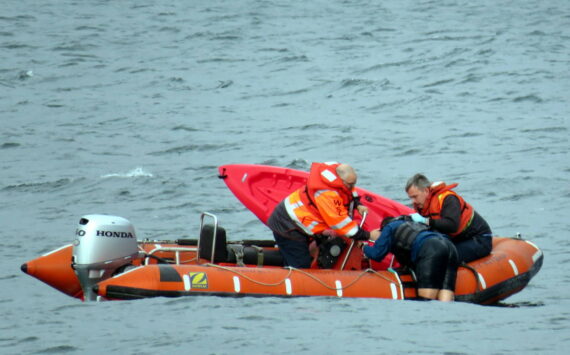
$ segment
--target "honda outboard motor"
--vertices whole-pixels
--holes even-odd
[[[76,238],[73,244],[72,266],[80,282],[86,301],[96,300],[97,296],[92,289],[95,284],[112,276],[120,268],[131,263],[139,255],[139,250],[133,225],[127,220],[120,217],[104,215],[86,215],[80,219],[76,233]]]

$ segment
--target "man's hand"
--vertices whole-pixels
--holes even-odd
[[[368,213],[368,207],[367,207],[363,205],[358,205],[357,208],[358,211],[361,216],[362,216],[366,213]]]
[[[333,237],[337,236],[337,234],[334,230],[330,229],[328,229],[324,230],[321,234],[324,236],[329,237]]]
[[[370,231],[370,240],[376,241],[380,236],[381,232],[380,233],[380,229],[377,229]]]
[[[415,222],[420,223],[425,223],[423,224],[429,225],[429,219],[420,215],[419,213],[414,213],[410,215],[411,219]]]

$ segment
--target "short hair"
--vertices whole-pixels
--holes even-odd
[[[383,218],[381,222],[380,229],[381,230],[388,224],[396,219],[396,217],[392,216],[387,216]]]
[[[412,186],[418,187],[416,188],[424,189],[430,187],[432,183],[431,182],[426,176],[420,173],[417,173],[408,180],[406,184],[405,189],[406,193]]]

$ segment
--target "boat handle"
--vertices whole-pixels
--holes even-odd
[[[199,235],[201,236],[202,231],[204,224],[204,219],[205,217],[209,217],[213,219],[214,225],[213,231],[212,248],[210,263],[214,264],[215,249],[217,234],[218,222],[217,217],[213,214],[206,212],[202,212],[200,222],[200,233]],[[200,262],[200,239],[202,238],[198,238],[197,248],[198,252],[198,265]]]
[[[344,268],[346,264],[354,246],[354,244],[357,242],[353,239],[352,238],[351,243],[349,249],[345,257],[341,266],[340,270],[344,270]],[[360,224],[361,229],[366,219],[368,213],[366,212],[365,212],[362,217],[361,223]]]

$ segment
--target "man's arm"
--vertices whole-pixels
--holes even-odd
[[[369,232],[363,230],[358,225],[348,214],[348,210],[343,203],[342,199],[336,191],[332,190],[327,190],[317,195],[315,199],[315,203],[323,220],[335,233],[360,240],[369,240]]]
[[[389,252],[392,238],[393,230],[392,226],[388,225],[383,229],[381,234],[379,238],[375,242],[373,246],[364,245],[363,250],[364,254],[370,259],[377,261],[381,261],[385,256]]]
[[[456,232],[460,224],[461,208],[459,200],[456,196],[450,195],[444,199],[442,207],[440,214],[440,219],[429,219],[429,225],[441,233],[448,234]]]

